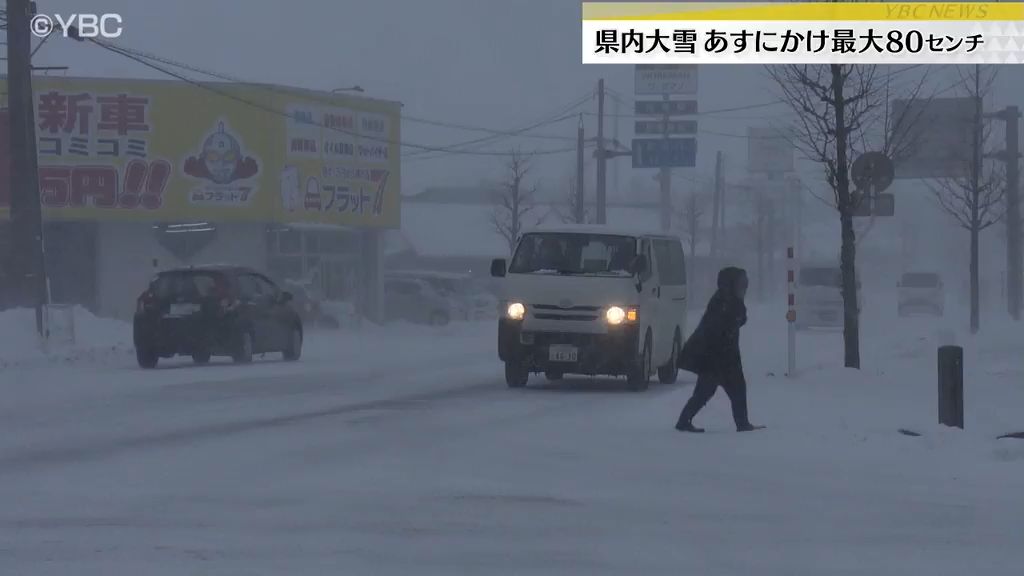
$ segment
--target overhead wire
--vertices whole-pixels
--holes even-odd
[[[86,38],[91,42],[107,50],[137,62],[145,66],[204,90],[214,93],[220,96],[268,113],[291,119],[293,117],[285,111],[277,109],[271,106],[245,98],[203,82],[193,79],[155,64],[146,57],[134,54],[112,44],[106,43],[93,38]],[[430,152],[448,152],[455,154],[490,156],[507,156],[509,152],[470,150],[453,150],[443,146],[435,146],[357,133],[340,127],[323,125],[325,124],[312,121],[312,125],[367,140],[392,145],[402,146]],[[563,153],[575,148],[552,150],[536,150],[531,152],[532,155],[539,155]],[[289,94],[295,95],[296,92],[288,91]]]
[[[543,121],[525,127],[506,130],[502,130],[445,121],[428,119],[402,114],[402,120],[429,125],[469,131],[483,132],[496,136],[518,136],[529,138],[568,141],[573,137],[544,134],[529,134],[528,132],[539,127],[568,119],[560,117],[554,118],[548,117]],[[253,85],[261,89],[292,94],[288,89],[268,84],[253,83],[237,77],[175,60],[143,51],[119,45],[110,44],[119,50],[135,56],[191,72],[234,83]],[[465,146],[489,139],[482,138],[440,146],[445,149]],[[574,109],[592,97],[589,93],[571,103],[569,110]],[[336,101],[316,96],[309,97],[325,104],[337,105]],[[431,150],[420,150],[419,154],[435,152]]]

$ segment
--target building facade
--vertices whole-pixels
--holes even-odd
[[[329,297],[352,300],[372,319],[380,316],[380,282],[382,234],[400,225],[400,103],[278,86],[247,84],[206,84],[202,87],[174,81],[50,77],[34,79],[35,117],[46,254],[53,302],[82,304],[105,316],[130,317],[137,296],[155,272],[169,267],[211,263],[233,263],[256,267],[281,280],[304,279],[316,283]],[[9,141],[0,144],[0,217],[9,219]],[[17,240],[0,231],[5,255],[18,249]],[[17,283],[8,270],[0,282]],[[6,111],[0,112],[0,122],[7,123]]]

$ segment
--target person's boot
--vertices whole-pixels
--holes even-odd
[[[684,432],[697,433],[702,433],[706,430],[694,426],[691,421],[682,419],[675,426],[676,430]]]
[[[765,429],[765,426],[755,425],[748,423],[737,425],[737,432],[748,432],[758,430]]]

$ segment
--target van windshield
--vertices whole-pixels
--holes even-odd
[[[821,267],[813,267],[809,268],[802,268],[800,272],[799,283],[805,286],[814,286],[841,287],[841,274],[839,268]]]
[[[933,288],[938,286],[940,281],[938,275],[934,273],[909,273],[902,276],[902,285],[911,288]]]
[[[517,249],[510,266],[509,273],[526,274],[532,273],[547,274],[616,276],[630,276],[629,267],[637,253],[637,246],[635,237],[599,234],[573,233],[531,233],[524,236]]]

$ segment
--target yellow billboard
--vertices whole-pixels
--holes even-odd
[[[213,83],[199,87],[184,82],[144,80],[66,78],[35,78],[33,85],[41,199],[47,218],[80,220],[313,222],[368,227],[397,227],[399,223],[399,103],[265,85]],[[9,153],[5,137],[0,141],[0,211],[9,208]],[[0,89],[6,92],[6,81],[0,81]]]

